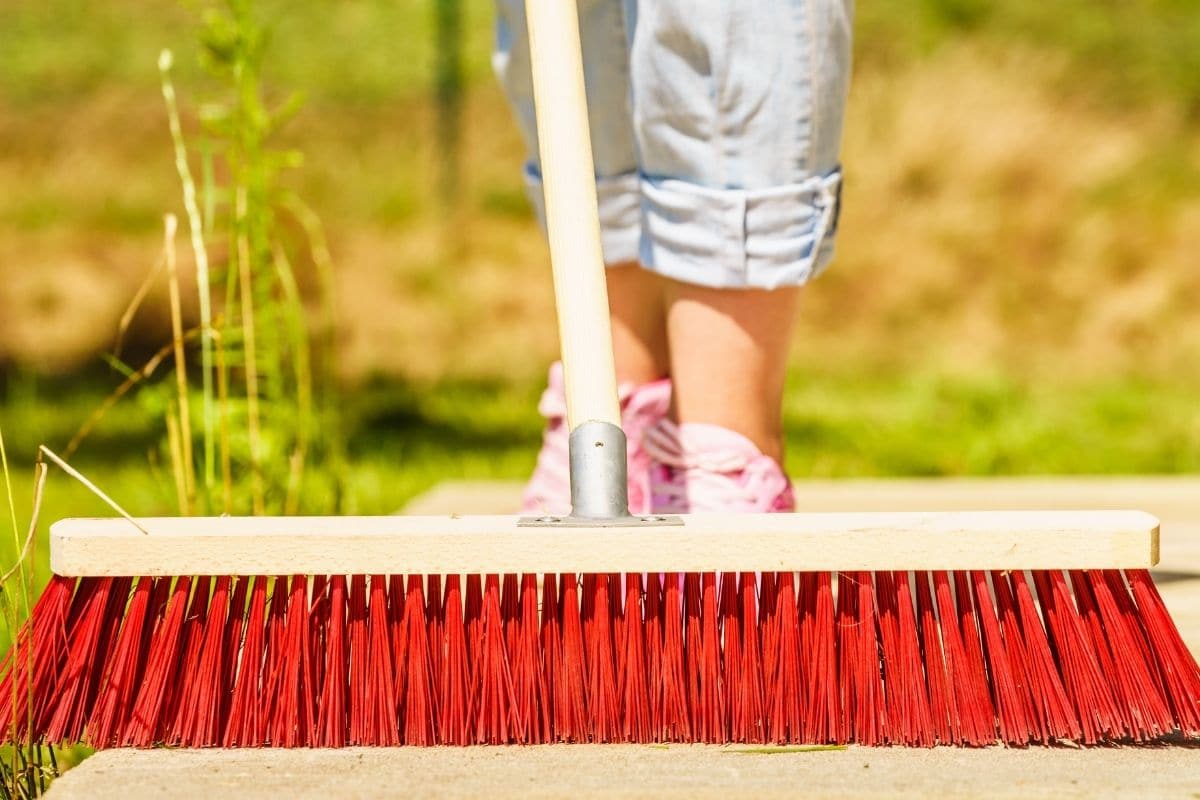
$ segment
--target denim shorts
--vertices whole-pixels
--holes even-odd
[[[850,68],[852,0],[579,0],[585,77],[605,261],[610,264],[639,261],[645,269],[685,282],[719,288],[773,288],[802,284],[819,273],[832,256],[840,199],[839,151]],[[524,174],[539,218],[544,219],[533,98],[523,0],[498,0],[494,68],[514,109],[530,155]]]

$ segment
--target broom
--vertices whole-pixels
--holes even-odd
[[[1020,512],[629,516],[626,496],[625,443],[619,424],[574,2],[530,0],[527,5],[551,248],[568,400],[573,513],[566,517],[167,518],[63,520],[50,530],[53,577],[1,666],[0,717],[13,740],[29,744],[85,741],[96,747],[171,745],[199,747],[485,744],[571,742],[756,742],[909,746],[1145,742],[1171,734],[1200,737],[1200,675],[1146,570],[1157,561],[1158,520],[1139,512]]]

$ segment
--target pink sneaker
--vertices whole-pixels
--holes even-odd
[[[561,362],[555,362],[550,367],[547,387],[539,401],[538,411],[547,421],[541,450],[533,473],[523,493],[522,513],[564,515],[571,511],[569,475],[569,463],[565,392]],[[671,385],[668,378],[637,386],[625,384],[619,387],[622,423],[627,439],[628,485],[630,509],[633,514],[650,513],[650,459],[641,446],[644,431],[664,417],[669,408]]]
[[[775,460],[762,454],[754,444],[740,434],[715,425],[693,423],[677,425],[665,418],[643,433],[642,446],[652,459],[650,482],[652,499],[651,506],[654,513],[731,512],[789,512],[794,510],[794,498],[790,481]]]

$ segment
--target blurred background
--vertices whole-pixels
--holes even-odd
[[[556,346],[547,252],[521,187],[522,146],[489,65],[492,15],[490,0],[367,0],[209,3],[168,0],[4,0],[0,31],[0,415],[19,517],[26,520],[36,446],[55,448],[134,514],[235,510],[386,513],[444,477],[524,477],[532,467],[541,429],[534,405]],[[860,1],[845,149],[845,205],[835,265],[806,292],[785,411],[793,476],[1195,472],[1200,466],[1200,9],[1195,0],[1007,0]],[[188,385],[181,393],[174,374],[169,284],[162,265],[164,212],[181,219],[175,244],[183,331],[200,324],[195,255],[157,63],[162,48],[172,48],[173,82],[209,269],[221,358],[205,387],[197,335],[183,335]],[[81,486],[55,476],[42,510],[45,517],[110,513]],[[246,327],[246,297],[254,298],[260,316]],[[240,265],[262,271],[240,284]],[[248,359],[245,333],[258,328]]]

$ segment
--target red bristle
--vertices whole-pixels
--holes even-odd
[[[308,745],[314,717],[315,689],[307,684],[311,679],[309,635],[309,605],[307,576],[296,575],[291,578],[283,624],[283,632],[279,657],[276,663],[277,675],[271,682],[274,688],[274,694],[270,701],[267,731],[268,739],[273,746],[298,747]],[[276,592],[285,590],[281,578],[276,585]]]
[[[622,734],[625,741],[643,743],[651,740],[646,652],[647,648],[643,619],[642,594],[642,574],[630,573],[625,576],[626,595],[623,612],[617,637],[623,642],[623,667],[620,674],[618,691],[621,704]]]
[[[953,695],[950,720],[954,743],[978,746],[995,742],[989,727],[993,724],[990,717],[985,718],[986,687],[982,687],[983,698],[980,687],[976,687],[971,679],[973,673],[965,667],[966,655],[957,621],[957,614],[948,572],[942,571],[932,572],[935,600],[948,684]],[[989,701],[987,712],[991,713]]]
[[[1138,607],[1133,598],[1132,591],[1120,570],[1104,570],[1104,582],[1108,583],[1111,596],[1116,601],[1118,610],[1126,621],[1126,627],[1132,637],[1143,662],[1145,662],[1160,693],[1165,698],[1166,692],[1154,661],[1154,651],[1146,637],[1146,631],[1141,622]]]
[[[577,576],[572,572],[561,575],[561,598],[559,604],[561,612],[561,637],[562,641],[560,667],[555,682],[555,709],[554,714],[556,735],[561,741],[586,742],[590,735],[589,715],[587,705],[587,681],[585,649],[582,630],[581,607]]]
[[[740,696],[736,715],[731,718],[731,733],[735,741],[760,743],[766,741],[766,727],[762,653],[759,637],[759,616],[757,594],[757,578],[754,572],[743,572],[740,576],[739,587],[742,637],[741,648],[742,661],[739,686],[729,688]]]
[[[1073,591],[1080,628],[1099,669],[1100,674],[1105,677],[1113,702],[1113,728],[1123,736],[1132,736],[1135,726],[1132,716],[1132,708],[1123,701],[1121,681],[1122,677],[1109,644],[1093,591],[1081,571],[1068,571],[1067,578]]]
[[[266,645],[267,585],[270,578],[260,576],[251,578],[249,606],[246,612],[245,632],[223,742],[225,747],[237,746],[246,747],[258,746],[264,743],[266,734],[265,717],[261,703]]]
[[[769,616],[769,625],[764,629],[763,652],[763,666],[765,678],[765,707],[767,722],[767,738],[774,742],[798,742],[804,739],[803,721],[805,690],[801,677],[801,631],[794,576],[790,571],[771,576],[769,591],[764,590],[763,607]]]
[[[191,588],[191,577],[183,576],[176,581],[167,605],[153,632],[146,666],[133,708],[122,736],[124,746],[147,747],[155,743],[161,725],[169,687],[176,682],[179,668],[184,619]]]
[[[832,576],[829,572],[800,573],[797,606],[800,649],[798,675],[793,671],[790,681],[799,681],[800,711],[803,729],[792,731],[790,740],[814,743],[842,742],[839,703],[837,636]],[[791,603],[788,580],[776,587],[781,602]],[[785,698],[785,706],[793,701]]]
[[[326,640],[329,617],[329,577],[325,575],[314,575],[312,579],[309,609],[309,619],[310,673],[306,684],[318,692],[324,683],[324,671],[326,667]],[[311,740],[316,738],[315,727],[309,734]],[[311,724],[316,725],[315,716]]]
[[[242,638],[245,633],[248,591],[253,578],[235,577],[234,582],[225,641],[223,645],[225,660],[222,668],[227,679],[229,690],[223,698],[220,716],[225,722],[225,730],[228,730],[228,721],[231,710],[238,664],[242,646]]]
[[[561,741],[561,735],[558,728],[557,693],[559,675],[561,671],[562,647],[561,621],[558,603],[558,587],[557,574],[547,573],[542,578],[541,613],[539,634],[542,657],[542,672],[545,689],[543,703],[547,729],[547,741]]]
[[[910,736],[905,706],[911,687],[907,682],[908,675],[903,668],[900,654],[898,610],[896,606],[896,589],[891,571],[882,571],[875,575],[877,620],[880,649],[880,658],[886,681],[885,709],[890,721],[891,743],[910,745],[915,743]]]
[[[226,688],[226,677],[222,672],[225,661],[222,647],[227,636],[228,611],[230,580],[226,575],[217,579],[206,611],[198,649],[197,675],[186,683],[187,693],[181,697],[177,723],[178,742],[188,747],[206,747],[218,745],[224,728],[220,717],[223,695]]]
[[[722,744],[728,741],[726,722],[728,718],[725,688],[722,681],[721,639],[719,630],[717,575],[710,572],[700,574],[700,598],[698,672],[699,676],[698,701],[693,715],[694,729],[701,742]]]
[[[347,631],[349,644],[348,705],[348,742],[352,745],[367,745],[371,743],[368,732],[369,707],[370,639],[368,628],[367,595],[367,579],[363,574],[351,575]]]
[[[440,686],[439,712],[439,737],[442,744],[467,745],[470,741],[468,720],[470,681],[461,581],[460,575],[452,574],[446,578],[445,600],[442,605],[444,616],[445,655]]]
[[[718,610],[720,623],[719,648],[721,652],[721,683],[724,693],[723,715],[719,723],[724,736],[730,741],[739,741],[732,737],[732,720],[741,716],[741,706],[742,636],[736,573],[724,573],[717,576],[719,583],[719,603]]]
[[[1161,695],[1165,698],[1166,694],[1155,664],[1155,657],[1139,617],[1139,612],[1124,575],[1117,569],[1104,570],[1105,579],[1109,586],[1111,594],[1118,606],[1120,613],[1126,621],[1126,626],[1136,645],[1143,661],[1148,667]]]
[[[113,580],[112,592],[106,611],[106,619],[101,633],[100,646],[96,653],[93,673],[91,679],[79,735],[83,735],[83,725],[92,712],[103,684],[102,680],[109,674],[119,634],[132,594],[135,580],[131,577],[118,577]]]
[[[469,686],[474,687],[476,680],[476,675],[482,654],[483,640],[482,608],[483,600],[482,576],[477,573],[468,573],[466,583],[465,612],[465,631],[467,646],[468,665],[471,678]]]
[[[313,739],[314,746],[339,748],[345,746],[348,732],[347,717],[348,665],[349,655],[347,637],[347,587],[345,575],[333,575],[329,581],[328,599],[325,604],[324,643],[325,666],[322,672],[321,694],[317,707],[317,721]]]
[[[121,619],[129,596],[131,582],[130,578],[102,578],[97,581],[72,629],[68,633],[68,651],[61,678],[54,692],[54,712],[46,726],[45,738],[51,742],[80,742],[84,725],[99,689],[99,684],[109,655],[112,651]]]
[[[1133,736],[1134,726],[1131,707],[1123,702],[1121,688],[1122,676],[1110,647],[1094,594],[1089,583],[1080,571],[1069,571],[1067,577],[1073,592],[1080,626],[1099,669],[1101,675],[1105,677],[1113,702],[1113,726],[1125,736]]]
[[[986,713],[986,735],[989,742],[995,741],[997,736],[997,721],[999,714],[996,710],[987,673],[987,663],[983,651],[983,643],[977,608],[973,595],[972,583],[968,571],[953,572],[956,604],[956,612],[966,658],[966,668],[970,671],[972,683],[978,687],[982,687],[981,697],[985,699]]]
[[[645,652],[647,695],[647,710],[650,732],[650,741],[661,741],[663,725],[662,708],[663,694],[662,673],[663,651],[662,580],[664,576],[660,573],[648,573],[644,597],[644,618],[643,633]]]
[[[168,688],[159,735],[165,744],[176,746],[184,744],[184,717],[191,704],[191,699],[198,691],[197,684],[203,680],[198,675],[212,584],[211,576],[203,575],[197,577],[183,627],[178,680],[174,687]]]
[[[701,717],[701,644],[702,639],[701,612],[701,586],[699,573],[688,573],[684,575],[683,598],[684,622],[684,643],[683,664],[684,686],[691,731],[699,742],[705,740],[701,732],[703,721]]]
[[[269,742],[273,720],[273,707],[279,694],[279,683],[285,674],[282,668],[283,655],[285,648],[288,599],[288,581],[286,576],[277,576],[273,579],[265,629],[265,658],[262,673],[261,693],[258,698],[260,708],[263,742]]]
[[[882,683],[872,576],[870,572],[844,572],[839,575],[837,618],[839,637],[839,679],[842,696],[842,712],[841,741],[875,746],[887,742],[887,722]]]
[[[934,590],[945,660],[946,673],[954,695],[951,722],[958,721],[954,728],[957,742],[973,746],[981,746],[996,743],[995,713],[990,697],[969,588],[965,584],[965,574],[955,573],[956,591],[952,589],[949,572],[937,571],[933,574]]]
[[[1018,684],[1004,644],[999,621],[990,591],[986,572],[976,570],[971,572],[970,577],[974,589],[975,605],[982,635],[996,714],[1000,739],[1009,745],[1024,746],[1029,742],[1032,727],[1026,715],[1026,700],[1023,694],[1023,687]]]
[[[609,573],[609,613],[608,618],[612,635],[615,673],[617,677],[623,673],[625,665],[625,643],[623,638],[620,634],[620,626],[623,613],[622,609],[624,600],[622,575],[618,573]]]
[[[429,664],[431,713],[435,721],[439,718],[440,692],[444,659],[444,617],[442,608],[443,594],[442,579],[441,575],[432,574],[427,576],[426,599],[426,614],[427,640],[429,648]]]
[[[778,620],[777,597],[779,576],[773,572],[766,572],[759,575],[759,616],[757,628],[761,649],[761,663],[760,668],[763,693],[763,733],[764,741],[782,742],[787,739],[777,739],[771,736],[772,729],[771,714],[776,697],[775,681],[779,671],[778,667],[780,638]]]
[[[857,592],[852,580],[852,573],[844,572],[838,574],[836,617],[840,710],[836,740],[841,743],[855,742],[854,715],[857,706],[856,697],[857,688],[856,684],[857,672],[855,659],[858,651]]]
[[[15,739],[25,743],[36,741],[43,733],[38,721],[46,717],[45,708],[50,699],[68,650],[66,632],[70,628],[69,619],[77,579],[52,575],[48,584],[15,637],[13,645],[5,655],[0,668],[4,680],[0,681],[0,722],[6,730],[17,732]]]
[[[1185,736],[1200,736],[1200,668],[1182,640],[1148,571],[1144,570],[1128,570],[1126,574],[1138,611],[1137,619],[1141,624],[1172,709],[1175,724]]]
[[[388,636],[392,650],[391,658],[393,685],[393,692],[397,705],[393,710],[397,719],[398,730],[403,738],[404,703],[406,696],[407,670],[407,635],[405,629],[405,617],[406,597],[405,580],[403,575],[390,575],[388,581],[387,622]]]
[[[510,573],[504,575],[501,580],[501,617],[503,622],[504,640],[504,647],[513,684],[514,700],[511,710],[512,718],[520,720],[519,730],[523,736],[528,730],[529,721],[526,716],[529,704],[523,701],[520,691],[519,661],[521,656],[521,593],[519,575]],[[515,743],[525,743],[524,738],[519,738]]]
[[[537,744],[550,741],[551,731],[551,710],[540,642],[540,623],[538,611],[538,577],[536,573],[527,573],[522,576],[520,603],[520,617],[515,651],[510,654],[517,705],[516,709],[525,733],[525,742]]]
[[[620,739],[620,702],[617,691],[612,606],[610,595],[610,576],[606,574],[585,575],[582,620],[587,661],[588,695],[592,742],[611,742]]]
[[[1034,575],[1039,597],[1068,695],[1082,728],[1082,741],[1087,744],[1095,743],[1104,737],[1118,732],[1119,722],[1116,708],[1104,676],[1097,662],[1078,612],[1070,596],[1066,582],[1061,572],[1035,571]]]
[[[1140,720],[1146,736],[1160,736],[1175,729],[1175,723],[1161,678],[1139,617],[1137,609],[1124,578],[1119,570],[1103,570],[1096,579],[1095,592],[1105,624],[1120,628],[1122,641],[1114,642],[1114,648],[1119,650],[1121,659],[1127,659],[1134,685],[1143,688],[1130,700],[1140,707]]]
[[[666,741],[687,741],[691,739],[691,729],[688,710],[688,683],[684,667],[684,630],[683,575],[679,573],[666,573],[663,584],[663,601],[661,605],[662,652],[661,663],[661,717],[655,732],[658,739]]]
[[[150,617],[154,579],[144,576],[138,582],[131,598],[113,653],[111,665],[87,726],[89,742],[95,747],[107,747],[114,743],[130,710],[146,654],[144,630]]]
[[[435,744],[435,728],[433,696],[434,686],[430,673],[430,659],[424,590],[422,576],[409,574],[405,595],[401,631],[406,643],[405,654],[407,662],[404,670],[406,679],[401,700],[403,712],[403,742],[408,745],[427,746]],[[399,576],[393,576],[393,584],[399,583]]]
[[[917,602],[917,617],[921,635],[923,661],[930,702],[931,729],[938,744],[947,745],[960,743],[961,738],[955,694],[948,671],[930,586],[930,575],[926,572],[919,572],[915,574]]]
[[[1028,670],[1030,694],[1035,718],[1042,720],[1046,730],[1046,742],[1058,737],[1077,741],[1082,735],[1082,729],[1072,708],[1059,674],[1049,642],[1024,572],[1018,571],[1009,574],[1009,583],[1015,599],[1016,609]]]
[[[1087,607],[1083,615],[1096,652],[1104,654],[1099,660],[1111,688],[1128,735],[1136,741],[1148,741],[1168,732],[1172,727],[1169,709],[1156,681],[1147,665],[1134,635],[1130,631],[1104,576],[1100,571],[1071,571],[1070,576],[1081,611]]]
[[[394,746],[400,743],[391,643],[389,639],[387,578],[382,575],[372,575],[370,579],[367,606],[368,659],[366,667],[363,720],[360,744],[375,746]]]
[[[932,719],[928,693],[925,680],[921,655],[921,645],[913,601],[912,589],[907,571],[896,571],[893,576],[896,587],[896,606],[899,615],[900,659],[908,687],[904,713],[907,719],[908,733],[914,744],[931,748],[936,742],[936,734]]]
[[[857,714],[858,728],[863,734],[859,742],[866,744],[880,744],[890,741],[890,721],[887,717],[881,669],[881,647],[878,634],[878,613],[874,598],[873,575],[869,572],[859,572],[855,586],[859,595],[857,604],[859,628],[857,667],[862,703]]]
[[[482,642],[475,670],[475,683],[472,689],[472,710],[475,743],[505,744],[524,735],[519,729],[520,721],[515,715],[515,699],[509,662],[505,647],[499,576],[490,573],[486,578],[483,595],[481,616]]]
[[[1033,681],[1029,659],[1025,651],[1024,637],[1021,631],[1016,600],[1012,593],[1010,583],[1004,572],[994,571],[990,574],[998,621],[1009,663],[1027,724],[1027,733],[1030,741],[1037,743],[1047,743],[1049,733],[1046,721],[1040,713],[1034,693]]]
[[[509,573],[503,576],[501,584],[501,615],[503,622],[504,637],[506,652],[515,653],[519,639],[520,627],[520,614],[521,595],[518,574]]]
[[[305,736],[311,746],[318,746],[320,739],[319,723],[321,694],[324,686],[324,673],[328,656],[327,630],[330,620],[329,575],[313,575],[311,581],[308,608],[308,672],[304,679],[305,686],[310,688],[312,713]]]

